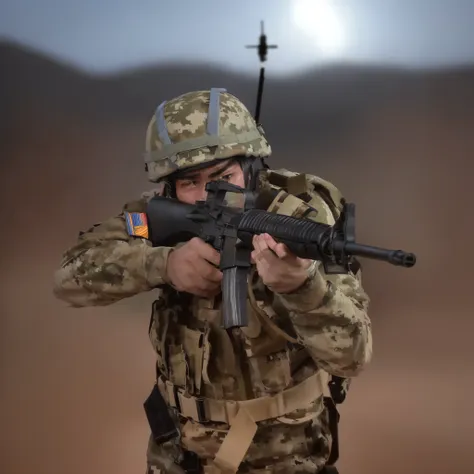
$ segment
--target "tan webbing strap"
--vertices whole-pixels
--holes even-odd
[[[331,377],[327,372],[326,374],[327,380],[325,384],[323,386],[323,396],[326,398],[332,398],[329,386],[329,383],[331,379]]]
[[[278,206],[287,194],[286,191],[282,190],[278,192],[278,193],[273,200],[269,206],[267,210],[267,212],[274,212],[276,208],[277,210],[278,208]]]
[[[160,378],[158,382],[158,387],[170,406],[176,408],[182,416],[201,422],[209,421],[229,424],[230,428],[216,456],[215,461],[223,473],[235,473],[244,458],[257,430],[256,422],[280,417],[297,410],[309,408],[314,401],[322,395],[327,397],[328,389],[329,374],[322,369],[297,385],[274,395],[243,401],[222,400],[206,398],[199,398],[185,394],[182,389],[176,389],[171,382]]]
[[[297,338],[294,338],[288,334],[271,320],[269,316],[263,308],[259,306],[259,302],[257,301],[253,290],[252,281],[253,274],[256,273],[254,269],[248,279],[248,291],[249,303],[256,313],[263,321],[275,334],[292,343],[297,344],[298,342]]]
[[[190,418],[198,422],[209,421],[225,423],[231,425],[241,407],[246,409],[251,418],[256,422],[279,417],[287,414],[293,411],[308,408],[316,398],[327,393],[328,389],[329,373],[320,370],[295,386],[271,396],[267,396],[243,401],[237,401],[195,397],[185,394],[181,388],[176,390],[171,382],[159,378],[158,383],[161,392],[171,406],[178,409],[182,416]]]
[[[232,423],[229,431],[215,456],[213,464],[223,473],[227,474],[232,474],[236,473],[250,446],[257,430],[257,425],[245,408],[240,408]]]
[[[214,464],[225,474],[232,474],[236,473],[250,446],[257,430],[257,422],[266,419],[279,417],[298,409],[307,408],[316,397],[322,394],[327,386],[327,378],[321,371],[296,386],[272,397],[266,397],[238,403],[238,413],[231,422],[230,429],[215,457]]]

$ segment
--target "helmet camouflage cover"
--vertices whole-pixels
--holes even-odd
[[[271,153],[271,148],[266,139],[262,127],[257,125],[252,115],[243,103],[224,89],[214,88],[210,90],[189,92],[162,103],[158,107],[148,126],[146,137],[146,148],[145,159],[149,181],[156,182],[176,171],[212,162],[219,159],[225,159],[237,156],[256,157],[268,157]]]

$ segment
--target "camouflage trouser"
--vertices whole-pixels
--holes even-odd
[[[181,449],[172,441],[171,441],[158,445],[153,439],[151,435],[149,438],[147,452],[147,469],[146,474],[186,474],[184,470],[180,467],[178,463],[180,459]]]
[[[158,446],[150,436],[147,452],[147,469],[146,474],[187,474],[179,465],[180,449],[172,442],[168,442]],[[320,458],[311,456],[304,457],[292,456],[287,459],[276,462],[274,466],[262,468],[253,468],[247,465],[242,464],[237,474],[319,474],[324,467]],[[221,471],[210,465],[202,465],[202,474],[223,474]]]
[[[329,456],[331,435],[326,412],[313,419],[307,419],[301,423],[297,423],[281,420],[277,427],[262,423],[246,453],[245,460],[239,466],[238,474],[316,474],[322,471]],[[180,429],[182,437],[159,445],[150,437],[147,452],[147,474],[187,474],[179,465],[183,458],[183,453],[179,440],[190,450],[197,454],[202,461],[202,474],[222,474],[222,470],[217,470],[213,465],[213,460],[220,447],[222,435],[226,437],[226,430],[220,430],[203,426],[198,423],[187,422]]]

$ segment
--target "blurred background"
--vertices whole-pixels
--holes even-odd
[[[146,334],[153,294],[137,296],[104,309],[70,309],[52,297],[52,277],[64,250],[76,240],[78,232],[120,211],[124,202],[153,187],[145,178],[143,156],[146,125],[159,102],[195,88],[224,87],[241,98],[253,112],[255,104],[259,63],[256,51],[243,48],[258,41],[260,20],[264,20],[269,42],[280,47],[269,52],[261,118],[274,151],[269,164],[318,175],[335,183],[357,207],[357,235],[365,243],[417,252],[418,265],[410,270],[364,260],[365,286],[372,299],[371,314],[374,333],[374,361],[354,383],[341,411],[340,474],[473,473],[474,420],[470,392],[474,387],[472,336],[473,259],[469,248],[474,228],[469,211],[473,196],[474,108],[474,4],[468,0],[298,0],[185,1],[1,0],[0,5],[0,207],[3,225],[0,233],[1,291],[0,305],[0,472],[7,474],[104,473],[124,474],[144,472],[148,429],[142,406],[154,380],[154,356]]]

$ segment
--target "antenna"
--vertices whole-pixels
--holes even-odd
[[[259,38],[259,43],[256,45],[247,45],[246,48],[251,49],[257,49],[258,54],[261,64],[256,103],[255,119],[258,125],[259,121],[263,93],[263,89],[265,77],[265,68],[263,64],[267,59],[268,49],[276,49],[279,47],[276,45],[268,45],[266,35],[264,31],[264,23],[263,19],[260,23],[260,28],[261,32]]]

